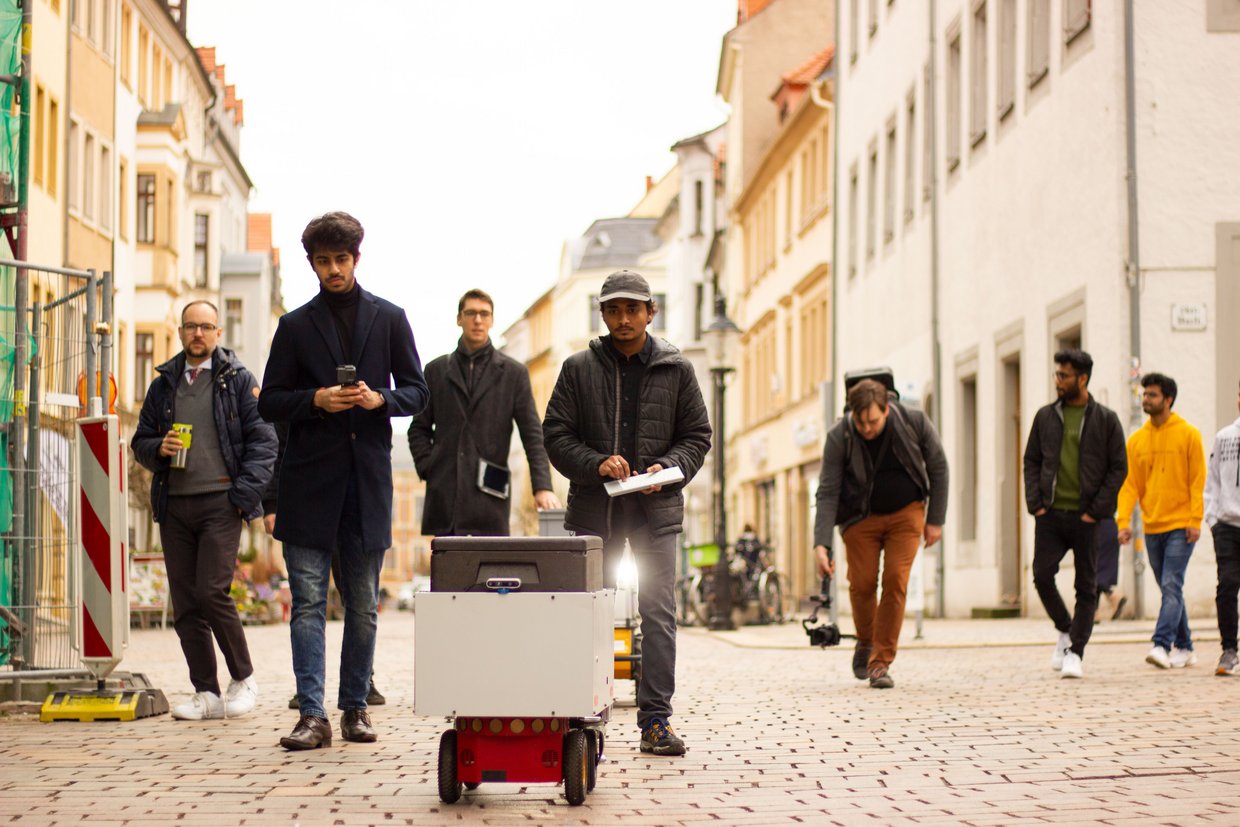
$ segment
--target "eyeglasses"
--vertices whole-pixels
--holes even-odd
[[[200,331],[206,335],[219,329],[217,325],[208,323],[202,324],[190,323],[186,323],[181,326],[181,330],[192,335],[196,332]]]
[[[1078,374],[1059,371],[1055,371],[1054,376],[1057,380],[1065,382],[1075,379]]]
[[[482,310],[468,309],[462,311],[462,314],[465,318],[470,319],[478,318],[484,321],[490,319],[492,316],[492,311],[488,310]]]

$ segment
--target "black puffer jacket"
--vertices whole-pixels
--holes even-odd
[[[609,537],[611,528],[612,506],[598,471],[601,462],[619,451],[618,419],[620,368],[607,343],[596,337],[586,350],[575,354],[565,361],[549,403],[543,426],[545,445],[552,465],[570,481],[566,527],[577,532]],[[686,482],[664,487],[660,492],[646,496],[634,494],[643,505],[651,534],[677,533],[682,531],[684,500],[681,488],[697,474],[711,445],[711,426],[693,368],[674,346],[653,336],[653,351],[640,387],[637,445],[639,471],[654,464],[681,469]]]
[[[1127,457],[1125,436],[1117,415],[1090,395],[1085,410],[1081,428],[1079,465],[1081,510],[1098,521],[1115,515],[1118,493],[1127,475]],[[1029,513],[1034,514],[1043,508],[1050,509],[1054,501],[1056,480],[1060,465],[1060,451],[1064,434],[1062,402],[1057,402],[1041,407],[1035,416],[1024,455],[1023,466],[1026,501]]]
[[[232,482],[228,493],[229,501],[242,512],[247,521],[263,516],[262,496],[271,479],[277,453],[277,437],[271,426],[257,414],[258,382],[227,348],[217,347],[212,354],[213,411],[222,456]],[[175,390],[185,369],[186,357],[183,351],[156,369],[160,376],[154,380],[145,397],[131,446],[137,460],[154,474],[150,498],[155,522],[161,522],[166,512],[170,458],[160,454],[159,449],[175,418]]]

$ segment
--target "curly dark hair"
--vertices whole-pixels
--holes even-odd
[[[317,217],[309,222],[302,234],[302,244],[308,257],[312,257],[316,251],[345,250],[355,258],[359,255],[361,242],[364,236],[364,230],[360,222],[350,214],[340,211],[333,211]]]

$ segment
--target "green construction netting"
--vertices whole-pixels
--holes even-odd
[[[11,423],[13,411],[14,335],[15,271],[3,267],[0,271],[0,423]],[[15,192],[18,188],[21,116],[14,111],[14,99],[17,91],[11,84],[0,84],[0,181],[7,179]],[[15,76],[21,71],[21,55],[22,13],[15,0],[0,0],[0,74]],[[8,541],[0,543],[0,606],[12,606],[12,587],[14,546]],[[0,532],[10,532],[12,525],[12,503],[13,489],[11,472],[0,470]],[[9,660],[10,638],[8,625],[0,618],[0,666]],[[8,434],[0,434],[0,461],[7,466]],[[6,259],[14,256],[6,240],[0,243],[0,251]]]
[[[19,140],[21,120],[20,113],[14,111],[13,101],[17,91],[11,84],[3,84],[0,93],[0,177],[6,177],[16,191],[19,154]],[[14,76],[20,74],[21,62],[21,45],[22,13],[14,0],[0,0],[0,74]]]

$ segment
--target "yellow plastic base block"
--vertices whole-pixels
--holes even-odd
[[[167,702],[159,690],[142,690],[96,691],[81,690],[56,692],[48,697],[41,708],[40,722],[67,721],[91,722],[96,721],[130,721],[168,712]]]

